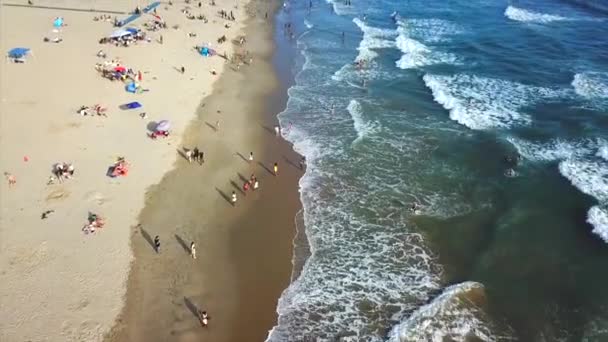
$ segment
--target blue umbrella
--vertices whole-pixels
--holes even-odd
[[[140,31],[138,29],[134,28],[126,28],[126,32],[127,31],[132,34],[136,34]]]
[[[58,28],[62,26],[63,24],[63,18],[59,17],[55,19],[53,23],[54,27]]]
[[[8,56],[11,58],[21,58],[28,54],[28,52],[31,50],[28,48],[22,48],[18,47],[20,48],[15,48],[11,49],[8,53]]]

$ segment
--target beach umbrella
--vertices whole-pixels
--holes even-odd
[[[137,87],[135,83],[130,83],[126,85],[126,91],[128,92],[135,93],[137,91]]]
[[[134,28],[126,28],[125,31],[127,31],[131,34],[136,34],[140,31],[138,29]]]
[[[170,128],[170,122],[167,120],[161,120],[157,125],[156,130],[159,131],[168,131]]]
[[[14,48],[8,51],[8,56],[11,58],[21,58],[28,54],[30,50],[29,48],[25,48],[17,47],[19,48]]]
[[[54,21],[53,23],[54,27],[58,28],[62,26],[63,26],[63,18],[61,17],[57,17]]]
[[[126,72],[126,68],[123,66],[118,66],[114,68],[114,71],[121,73],[122,73]]]

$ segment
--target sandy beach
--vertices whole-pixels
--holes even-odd
[[[246,16],[244,1],[232,1],[212,6],[208,1],[202,4],[162,3],[156,10],[169,27],[146,35],[151,38],[125,48],[98,42],[116,30],[110,21],[93,21],[93,17],[103,14],[126,18],[137,2],[36,0],[34,6],[13,6],[5,1],[0,9],[1,45],[3,52],[19,46],[32,49],[24,64],[13,63],[7,58],[1,68],[0,166],[6,178],[14,177],[17,183],[11,186],[4,180],[0,188],[0,341],[102,341],[120,317],[109,338],[127,341],[154,341],[148,334],[158,329],[160,341],[193,328],[187,335],[212,334],[214,341],[231,340],[226,331],[234,332],[238,321],[255,314],[256,319],[246,319],[258,336],[273,325],[275,301],[289,278],[293,217],[298,206],[296,184],[301,171],[286,161],[297,163],[298,158],[284,142],[266,130],[276,124],[262,98],[277,90],[270,68],[270,25],[260,15],[248,25],[266,26],[254,53],[252,66],[234,67],[219,56],[203,57],[192,47],[206,43],[219,53],[233,54],[232,40],[241,34]],[[138,94],[127,93],[123,83],[102,78],[94,67],[105,60],[95,55],[100,51],[141,75],[140,85],[149,91]],[[260,189],[246,198],[241,195],[235,209],[223,198],[232,192],[231,180],[239,184],[238,172],[246,177],[254,171],[261,181]],[[73,178],[49,183],[54,163],[73,163],[75,171]],[[188,307],[189,302],[208,310],[212,318],[208,331],[202,331]],[[204,166],[189,164],[179,153],[195,144],[206,154]],[[160,120],[171,120],[171,136],[152,140],[146,135]],[[130,167],[128,176],[112,178],[106,174],[118,157],[125,157]],[[102,217],[106,225],[90,235],[82,231],[90,212]],[[107,108],[107,117],[76,114],[80,106],[100,104]],[[267,87],[248,87],[254,74],[267,74]],[[161,254],[156,254],[144,236],[161,236]],[[198,259],[194,262],[184,250],[192,239],[198,244]],[[189,5],[191,14],[207,16],[208,22],[187,19],[183,11]],[[119,105],[138,100],[144,107],[133,110],[120,110]],[[236,21],[224,20],[216,13],[221,9],[234,12]],[[278,178],[266,172],[276,160],[281,164]],[[251,166],[237,155],[248,156],[251,149],[257,157]],[[150,18],[145,15],[127,26],[140,28]],[[53,19],[63,17],[65,26],[54,30]],[[222,45],[215,42],[222,34],[228,38]],[[250,281],[262,281],[268,275],[268,285]],[[211,128],[219,121],[220,131]]]
[[[272,68],[272,25],[258,16],[247,21],[248,42],[254,61],[252,68],[229,69],[215,85],[213,94],[205,100],[197,118],[187,130],[184,139],[185,146],[202,146],[209,153],[203,166],[191,165],[185,160],[178,161],[177,167],[163,178],[162,182],[151,190],[139,220],[142,225],[132,239],[136,257],[128,286],[127,304],[119,322],[107,341],[263,341],[275,322],[277,298],[288,284],[291,271],[291,256],[295,214],[299,207],[297,181],[303,172],[299,167],[299,157],[284,140],[275,136],[273,128],[277,121],[274,115],[284,104],[284,90],[279,85]],[[260,180],[260,189],[245,196],[240,187],[252,173]],[[162,233],[167,245],[158,256],[154,251],[149,237]],[[198,309],[208,311],[211,317],[209,327],[202,329],[195,315]],[[190,241],[197,241],[197,261],[188,258]],[[251,12],[263,13],[266,5],[253,1],[250,5]],[[223,120],[220,130],[216,131],[211,124],[218,113]],[[231,191],[237,192],[238,200],[235,208],[229,202]],[[274,162],[279,162],[279,176],[274,176],[271,171]],[[254,153],[254,162],[248,162],[249,151]]]

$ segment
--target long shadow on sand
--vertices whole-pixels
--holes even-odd
[[[216,187],[216,190],[226,201],[227,202],[232,206],[233,205],[229,196],[221,190],[220,189]]]
[[[239,156],[242,160],[248,163],[249,163],[249,160],[239,152],[234,153]]]
[[[181,246],[187,254],[189,254],[191,253],[190,249],[188,245],[178,234],[174,234],[175,239],[176,239]]]
[[[141,234],[152,248],[153,249],[155,249],[154,243],[152,238],[148,232],[141,226],[139,226]]]
[[[283,155],[283,159],[290,165],[299,170],[301,170],[301,167],[295,163],[287,157]]]
[[[275,133],[273,129],[273,128],[267,126],[262,124],[260,124],[261,127],[265,129],[265,130],[271,134],[275,135]]]
[[[193,315],[197,318],[198,318],[198,307],[188,298],[184,296],[184,302],[186,306]]]
[[[217,132],[217,127],[214,125],[206,121],[205,120],[205,124],[209,127],[214,131]]]
[[[241,188],[235,181],[231,180],[231,185],[243,195],[247,195],[246,194]]]
[[[274,176],[274,172],[270,169],[264,164],[262,162],[258,162],[258,165],[262,167],[264,169],[270,174]]]
[[[237,174],[239,177],[241,181],[245,182],[249,180],[249,179],[245,177],[245,176],[240,173],[237,172]]]

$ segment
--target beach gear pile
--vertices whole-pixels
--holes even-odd
[[[109,172],[110,177],[114,178],[122,176],[127,176],[129,171],[129,165],[126,161],[124,157],[119,157],[112,167],[110,167]]]
[[[196,49],[199,53],[201,55],[205,57],[210,57],[216,55],[216,51],[213,49],[209,48],[205,46],[200,46],[202,47],[196,47]]]
[[[169,121],[167,120],[161,120],[156,126],[153,132],[151,133],[150,134],[150,138],[155,139],[158,137],[168,137],[170,134],[169,130],[170,130],[171,125]]]
[[[105,224],[105,222],[103,218],[97,214],[89,212],[87,220],[87,223],[83,226],[82,230],[85,234],[94,233],[96,232],[96,229],[103,228]]]

